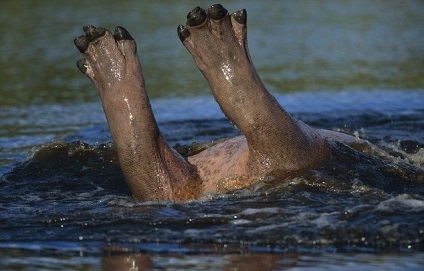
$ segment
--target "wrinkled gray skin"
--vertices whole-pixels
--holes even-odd
[[[229,120],[239,128],[243,135],[217,144],[198,154],[184,158],[169,146],[163,137],[154,118],[146,90],[141,66],[137,54],[135,41],[123,27],[117,27],[114,34],[103,28],[90,26],[84,27],[85,35],[75,39],[75,43],[85,58],[77,63],[80,70],[88,76],[97,87],[108,122],[112,137],[116,145],[120,164],[126,180],[134,197],[143,201],[184,201],[197,198],[205,192],[220,192],[245,187],[257,181],[265,175],[281,178],[294,171],[309,169],[329,156],[330,148],[328,138],[344,141],[352,141],[352,138],[329,131],[314,129],[290,116],[267,90],[261,81],[251,60],[247,46],[246,11],[242,10],[229,15],[225,8],[218,4],[212,6],[206,11],[198,7],[192,10],[187,16],[187,25],[178,27],[178,35],[211,87],[214,97]]]

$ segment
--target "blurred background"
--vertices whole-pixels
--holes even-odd
[[[267,87],[273,92],[360,90],[424,89],[424,1],[235,1],[220,1],[231,13],[245,7],[248,12],[248,35],[249,47],[255,64]],[[73,39],[82,34],[82,27],[89,24],[106,27],[112,30],[118,25],[126,27],[137,41],[149,92],[152,98],[201,95],[208,95],[209,88],[186,50],[181,44],[176,33],[177,26],[185,23],[185,17],[189,10],[198,5],[206,8],[214,3],[206,1],[78,1],[17,0],[0,2],[0,24],[3,30],[0,40],[0,106],[21,106],[47,104],[77,103],[97,100],[96,88],[77,69],[75,63],[81,57],[73,44]]]

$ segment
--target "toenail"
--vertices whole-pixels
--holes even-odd
[[[87,50],[89,43],[86,36],[84,35],[81,36],[74,39],[74,43],[80,52],[83,53]]]
[[[187,16],[187,25],[192,26],[196,26],[200,25],[206,20],[207,16],[205,10],[204,10],[198,6],[189,12]]]
[[[215,20],[219,20],[223,18],[227,13],[228,11],[220,4],[215,4],[215,5],[210,6],[207,12],[208,16],[213,19]]]
[[[120,26],[117,26],[115,29],[114,35],[113,35],[116,40],[134,40],[133,38],[128,31],[124,28]]]
[[[82,60],[77,61],[77,66],[79,70],[85,74],[87,70],[86,61],[85,59],[80,59]]]
[[[88,25],[83,28],[87,37],[89,41],[93,41],[100,37],[101,37],[106,33],[106,29],[105,29],[102,27],[95,27],[91,25]]]
[[[184,25],[179,25],[177,29],[177,32],[179,37],[182,42],[187,38],[190,36],[190,32],[187,27],[183,26]]]
[[[233,18],[239,23],[242,24],[246,24],[247,20],[247,13],[245,9],[242,9],[242,10],[235,12],[232,14]]]
[[[83,29],[86,34],[89,32],[93,31],[96,27],[92,25],[86,25],[88,26],[84,26]]]

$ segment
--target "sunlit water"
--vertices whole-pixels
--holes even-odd
[[[301,1],[269,4],[241,1],[225,4],[231,11],[245,7],[249,13],[249,40],[253,58],[264,81],[287,111],[312,126],[341,131],[364,138],[374,143],[365,149],[357,150],[340,145],[332,160],[319,168],[282,180],[269,180],[243,190],[223,195],[206,195],[200,200],[182,204],[137,202],[131,198],[117,163],[104,115],[93,86],[74,68],[78,55],[71,43],[83,24],[124,25],[130,29],[139,43],[148,86],[154,99],[152,104],[162,132],[172,145],[208,141],[239,134],[237,129],[226,121],[213,99],[207,95],[207,86],[175,35],[176,24],[183,23],[186,12],[199,3],[178,4],[171,2],[141,4],[137,1],[118,6],[112,0],[108,5],[75,3],[64,7],[28,0],[25,5],[0,3],[2,23],[15,30],[2,40],[1,54],[0,167],[0,269],[34,269],[127,270],[131,268],[162,270],[275,270],[287,268],[297,269],[348,270],[367,268],[419,270],[424,264],[424,104],[423,64],[424,54],[424,15],[421,2],[363,2],[323,1],[319,4]]]

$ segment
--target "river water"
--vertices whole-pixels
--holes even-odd
[[[0,270],[132,270],[282,270],[351,270],[361,268],[420,270],[424,263],[424,4],[420,1],[232,1],[221,2],[232,12],[245,7],[248,13],[248,36],[251,55],[266,86],[291,114],[315,127],[338,130],[367,139],[373,143],[365,148],[354,149],[340,145],[330,161],[321,167],[287,179],[263,182],[243,190],[223,195],[205,195],[202,199],[182,204],[137,202],[131,198],[117,163],[104,115],[94,87],[77,69],[75,63],[80,57],[72,42],[86,24],[102,25],[109,28],[119,25],[126,27],[137,41],[153,109],[163,133],[170,144],[187,146],[194,142],[211,141],[240,133],[225,118],[209,93],[208,86],[177,37],[175,27],[183,22],[188,11],[199,4],[195,1],[118,1],[74,1],[65,3],[46,1],[2,1],[0,5],[0,19],[4,32],[0,39]]]

